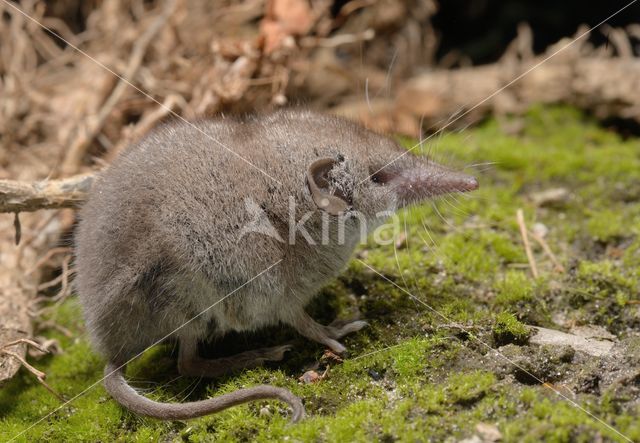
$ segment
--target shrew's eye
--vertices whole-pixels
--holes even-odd
[[[374,183],[379,184],[383,184],[387,182],[389,178],[387,174],[385,172],[381,171],[375,171],[377,172],[373,172],[370,176],[370,180]]]
[[[370,169],[369,175],[369,179],[375,184],[384,185],[392,181],[396,177],[396,173],[394,169],[385,167],[386,168],[380,168]]]

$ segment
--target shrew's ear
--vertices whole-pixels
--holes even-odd
[[[328,176],[332,168],[338,163],[337,160],[330,158],[324,158],[315,161],[307,168],[307,181],[314,203],[321,209],[332,215],[338,215],[346,211],[349,207],[349,203],[343,194],[338,189],[332,192]]]

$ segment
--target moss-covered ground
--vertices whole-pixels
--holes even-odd
[[[344,275],[324,290],[311,310],[325,323],[336,317],[360,316],[369,320],[370,327],[343,340],[350,352],[342,363],[323,357],[323,349],[288,330],[269,330],[270,339],[235,337],[222,344],[222,351],[239,341],[250,347],[288,339],[296,346],[283,361],[211,381],[182,378],[176,373],[174,354],[167,346],[151,350],[128,370],[134,385],[151,397],[168,401],[196,400],[263,382],[287,387],[304,400],[309,417],[297,426],[288,423],[287,410],[280,402],[257,402],[191,421],[164,422],[133,416],[110,399],[100,384],[90,388],[102,375],[103,362],[89,348],[76,300],[69,300],[55,311],[51,319],[73,332],[71,338],[53,329],[43,333],[59,340],[64,352],[33,363],[47,373],[49,385],[68,398],[89,390],[44,420],[38,421],[61,404],[24,370],[0,390],[0,440],[5,441],[26,430],[16,441],[456,441],[476,436],[489,441],[497,428],[504,441],[626,441],[594,415],[633,441],[640,441],[640,184],[640,138],[623,138],[570,108],[536,108],[518,119],[494,120],[460,133],[450,133],[428,143],[435,158],[458,165],[494,162],[470,168],[480,177],[481,190],[472,195],[440,200],[434,210],[429,204],[401,214],[401,224],[407,239],[395,246],[364,245]],[[530,345],[528,324],[566,331],[583,324],[598,325],[615,335],[622,352],[611,358],[588,357],[570,349]],[[560,272],[536,242],[532,246],[541,276],[532,278],[515,214],[522,207],[528,227],[540,233],[565,269]],[[297,378],[310,368],[320,373],[329,370],[321,381],[304,385]],[[559,197],[540,203],[542,192],[560,188]]]

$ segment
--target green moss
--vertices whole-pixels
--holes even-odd
[[[602,288],[625,288],[630,290],[634,288],[636,284],[632,279],[627,278],[618,265],[611,261],[607,260],[599,262],[594,262],[584,261],[580,263],[578,270],[578,277],[592,286]]]
[[[622,258],[624,266],[628,269],[631,274],[636,277],[640,277],[640,235],[638,235],[633,243],[630,244],[625,250]]]
[[[284,361],[210,381],[181,378],[176,372],[174,355],[168,347],[157,347],[129,366],[133,383],[149,397],[163,401],[199,400],[247,386],[265,383],[286,387],[304,399],[309,417],[299,425],[289,425],[287,407],[276,401],[257,402],[186,422],[164,422],[137,417],[121,409],[100,386],[103,363],[88,345],[77,302],[71,299],[54,311],[51,318],[74,333],[71,339],[52,329],[42,334],[59,340],[65,353],[33,362],[54,389],[69,398],[89,390],[40,423],[36,422],[61,404],[24,370],[0,390],[0,440],[5,441],[28,429],[17,441],[344,441],[455,441],[474,436],[477,422],[496,423],[506,441],[593,441],[600,434],[605,440],[622,441],[619,435],[543,386],[522,384],[533,381],[499,368],[510,363],[498,359],[484,344],[507,344],[524,366],[550,380],[583,368],[580,358],[568,363],[549,351],[527,346],[527,324],[552,324],[553,314],[562,314],[568,323],[601,325],[622,336],[640,327],[634,303],[640,290],[640,140],[622,138],[571,108],[535,107],[518,119],[523,129],[518,135],[505,135],[502,121],[490,120],[476,128],[439,137],[431,150],[437,160],[453,158],[453,167],[495,161],[495,165],[479,167],[481,190],[468,196],[452,196],[399,213],[406,241],[398,248],[369,241],[360,251],[363,260],[385,276],[386,280],[355,259],[342,276],[327,287],[309,310],[326,324],[335,317],[366,317],[371,326],[343,340],[351,352],[342,364],[331,363],[325,380],[309,385],[296,381],[308,366],[320,360],[323,348],[287,331],[273,333],[296,344]],[[640,440],[637,403],[604,388],[602,393],[571,393],[571,399],[632,439]],[[532,279],[516,220],[516,210],[523,209],[528,228],[539,222],[549,229],[545,240],[567,272],[559,273],[535,241],[532,245],[541,278]],[[530,194],[559,187],[569,190],[569,200],[536,208]],[[637,365],[635,342],[629,341],[628,363]]]
[[[529,389],[526,395],[529,403],[526,407],[526,412],[519,418],[504,424],[503,433],[505,441],[514,441],[535,442],[540,441],[563,442],[592,442],[595,436],[603,437],[611,441],[627,441],[622,436],[605,424],[593,418],[585,419],[586,412],[568,402],[556,402],[542,394]],[[622,415],[612,422],[611,417],[604,417],[619,431],[624,430],[622,434],[633,441],[639,437],[640,427],[637,422],[629,423],[633,418],[627,415]]]
[[[614,239],[622,237],[627,233],[628,233],[626,221],[622,212],[611,209],[605,209],[594,213],[588,220],[586,226],[588,233],[597,240],[605,242]]]
[[[533,301],[533,295],[534,285],[532,279],[528,275],[523,272],[517,271],[508,271],[502,280],[498,282],[496,286],[497,292],[495,300],[496,305],[501,306],[511,306],[523,302],[525,303]]]
[[[448,384],[447,391],[452,402],[465,405],[471,404],[477,401],[486,395],[488,391],[496,382],[494,374],[481,371],[476,371],[468,374],[460,374],[452,375],[448,380]]]
[[[529,330],[525,325],[518,321],[516,317],[512,314],[507,312],[501,312],[496,318],[493,328],[493,334],[496,344],[500,346],[511,343],[520,344],[525,344],[527,341],[530,334]]]
[[[628,275],[620,265],[608,260],[598,262],[583,261],[578,268],[577,277],[579,285],[575,288],[571,301],[574,306],[582,306],[595,301],[604,302],[608,305],[612,303],[623,305],[631,298],[636,291],[638,283],[633,275]]]

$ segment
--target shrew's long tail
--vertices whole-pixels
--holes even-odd
[[[105,368],[105,377],[104,384],[106,389],[113,398],[126,408],[137,414],[160,419],[173,420],[190,419],[218,412],[233,406],[256,400],[269,399],[276,399],[285,402],[292,408],[293,412],[291,422],[297,422],[305,416],[305,410],[301,400],[286,389],[267,385],[260,385],[239,390],[213,398],[199,401],[183,403],[162,403],[151,400],[140,394],[128,384],[124,376],[124,366],[119,366],[113,363],[108,363]]]

